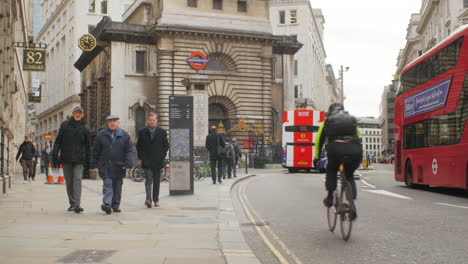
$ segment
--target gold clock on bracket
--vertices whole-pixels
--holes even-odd
[[[86,34],[79,38],[79,48],[84,51],[87,52],[91,51],[96,47],[97,43],[97,42],[94,36],[90,34]]]

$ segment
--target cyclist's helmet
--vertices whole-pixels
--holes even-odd
[[[344,110],[344,108],[343,104],[339,103],[334,103],[330,105],[328,111],[328,116],[334,115],[335,114],[339,112]]]

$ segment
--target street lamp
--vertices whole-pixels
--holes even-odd
[[[343,106],[344,104],[344,76],[344,72],[350,71],[349,70],[350,67],[346,66],[345,69],[343,65],[341,65],[339,73],[340,78],[341,82],[341,102]]]

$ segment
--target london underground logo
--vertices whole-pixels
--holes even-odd
[[[434,175],[436,175],[438,170],[438,164],[436,159],[434,158],[432,162],[432,170]]]
[[[193,52],[187,60],[188,64],[189,62],[190,67],[196,70],[200,70],[205,68],[208,62],[207,56],[203,53],[201,52]]]

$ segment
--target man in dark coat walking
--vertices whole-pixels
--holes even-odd
[[[33,144],[30,140],[30,136],[25,136],[24,138],[24,142],[20,145],[16,158],[17,162],[20,157],[20,162],[23,169],[23,171],[24,183],[33,178],[33,173],[34,159],[36,155],[36,150]]]
[[[46,178],[49,174],[49,170],[48,165],[50,162],[51,164],[53,159],[52,154],[52,150],[49,143],[46,143],[45,150],[44,148],[41,152],[41,165],[42,163],[45,167]]]
[[[155,207],[159,207],[160,173],[164,165],[164,161],[169,148],[169,144],[166,131],[162,128],[158,126],[158,116],[154,113],[149,113],[147,120],[147,126],[139,131],[137,143],[137,151],[138,159],[142,161],[142,165],[146,178],[145,185],[146,197],[145,204],[148,208],[152,208],[152,200]]]
[[[214,125],[210,130],[211,130],[211,134],[206,137],[206,141],[205,145],[207,150],[209,151],[210,159],[210,163],[212,176],[213,184],[216,184],[216,168],[218,171],[218,182],[221,183],[222,171],[222,159],[223,158],[218,155],[218,146],[220,146],[223,150],[225,147],[225,143],[224,139],[221,135],[217,133],[217,129]]]
[[[131,140],[129,134],[125,131],[119,128],[119,117],[115,115],[111,115],[107,117],[107,128],[102,130],[95,139],[94,147],[92,152],[90,169],[94,169],[97,168],[100,176],[103,180],[103,202],[101,209],[108,214],[112,212],[121,212],[120,205],[121,200],[123,179],[127,168],[131,168],[133,165],[133,150]]]
[[[52,153],[52,160],[57,164],[62,163],[68,198],[70,206],[67,211],[74,211],[75,213],[79,213],[83,211],[81,204],[82,170],[84,164],[89,162],[91,145],[90,131],[84,120],[84,109],[80,106],[75,106],[72,112],[72,117],[61,124],[54,146]]]

